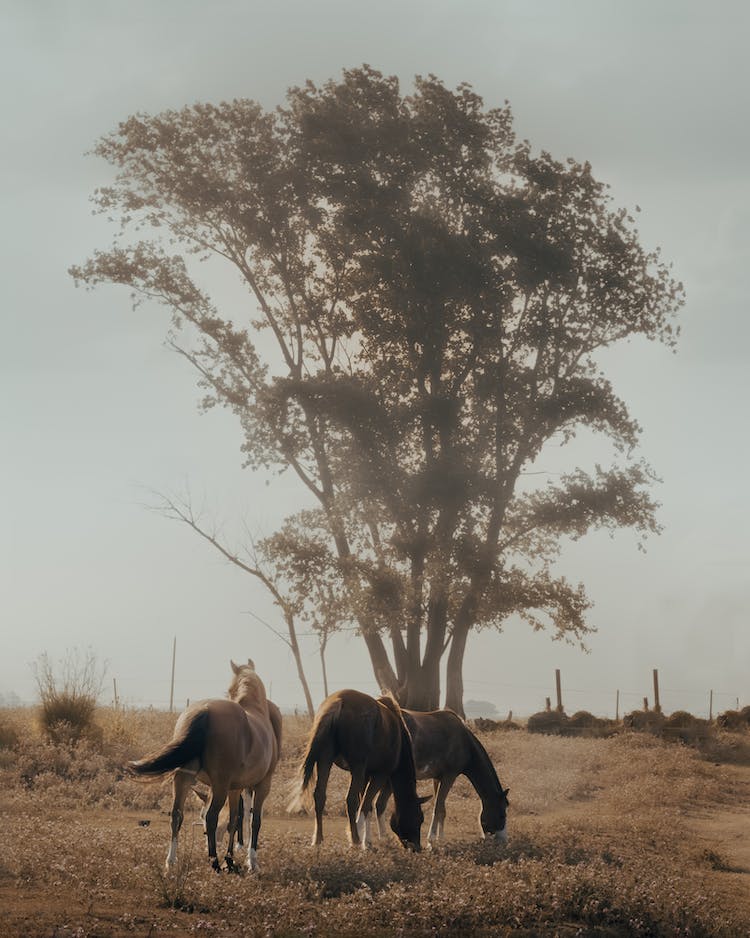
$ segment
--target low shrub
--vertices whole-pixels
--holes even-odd
[[[499,732],[521,730],[520,724],[516,723],[509,719],[501,720],[495,720],[481,717],[477,717],[472,721],[477,732]]]
[[[75,650],[68,653],[62,663],[61,674],[57,675],[46,652],[40,655],[34,665],[34,672],[41,703],[39,715],[40,727],[52,742],[73,744],[85,737],[91,740],[101,739],[101,731],[95,727],[93,719],[104,676],[104,668],[99,663],[95,655],[90,651],[82,655]]]
[[[15,725],[1,713],[0,715],[0,750],[7,750],[15,748],[19,740],[19,734]]]
[[[553,710],[537,712],[528,718],[527,725],[527,731],[533,733],[539,733],[549,735],[563,735],[566,726],[568,722],[568,717],[563,711]]]
[[[737,732],[745,731],[750,729],[750,706],[746,706],[739,710],[729,710],[717,716],[717,721],[718,726],[725,730]]]

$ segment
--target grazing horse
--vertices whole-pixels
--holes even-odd
[[[299,810],[312,779],[313,769],[317,767],[317,777],[313,796],[315,812],[314,846],[322,842],[322,819],[330,770],[334,763],[352,774],[346,801],[351,843],[366,848],[370,842],[369,826],[374,798],[385,785],[394,794],[394,811],[390,820],[391,828],[405,847],[420,850],[420,829],[424,819],[420,803],[430,799],[417,797],[415,768],[410,737],[397,703],[390,697],[373,698],[354,689],[336,691],[322,703],[316,715],[299,772],[299,790],[289,807],[290,811]]]
[[[443,837],[446,798],[457,777],[462,774],[468,778],[481,800],[480,824],[483,838],[493,836],[503,843],[507,841],[506,813],[508,805],[508,789],[503,789],[489,756],[485,749],[463,720],[454,712],[446,709],[427,712],[421,712],[402,709],[404,720],[411,734],[417,775],[418,779],[433,779],[435,801],[428,837],[430,845]],[[390,793],[387,785],[378,797],[376,808],[380,830],[384,829],[383,816]]]
[[[215,699],[192,704],[178,717],[172,740],[159,750],[127,765],[130,771],[140,776],[160,777],[174,771],[173,786],[174,797],[171,815],[171,842],[166,861],[168,869],[175,863],[179,831],[183,821],[185,798],[196,781],[208,785],[212,791],[205,816],[208,856],[215,870],[221,868],[217,858],[216,831],[219,814],[228,796],[230,811],[228,830],[230,837],[226,860],[227,867],[232,869],[234,836],[237,825],[239,797],[244,788],[252,799],[253,809],[250,843],[247,855],[248,870],[257,871],[257,848],[263,803],[270,789],[271,779],[279,757],[280,719],[278,727],[274,726],[275,717],[267,700],[263,683],[256,673],[251,660],[241,667],[231,662],[234,677],[228,691],[229,700]]]

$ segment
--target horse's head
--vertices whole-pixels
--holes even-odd
[[[230,661],[233,674],[233,678],[227,693],[228,697],[246,707],[253,705],[267,707],[267,700],[263,682],[257,674],[252,660],[248,659],[247,664],[237,665],[234,661]]]
[[[501,794],[497,799],[486,799],[482,807],[479,819],[483,838],[494,838],[498,841],[503,843],[507,842],[507,821],[508,795],[509,789],[500,788]]]
[[[405,848],[419,852],[421,848],[420,832],[424,820],[424,816],[421,805],[429,800],[431,796],[418,797],[411,808],[407,810],[395,808],[390,820],[391,828]]]

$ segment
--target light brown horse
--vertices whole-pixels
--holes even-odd
[[[502,787],[488,753],[463,720],[453,711],[448,709],[424,712],[402,709],[402,715],[411,734],[417,779],[433,779],[435,801],[428,837],[429,845],[443,838],[446,798],[457,777],[463,774],[469,779],[481,800],[480,825],[483,837],[494,837],[502,842],[507,841],[507,824],[508,790]],[[384,829],[383,816],[390,793],[386,786],[378,797],[376,808],[380,830]]]
[[[253,806],[251,801],[246,810],[245,800],[241,793],[238,802],[238,809],[235,830],[238,845],[244,846],[248,839],[245,829],[245,822],[252,818]],[[210,801],[210,790],[192,785],[192,791],[201,804],[199,815],[199,823],[203,826],[204,834],[206,833],[206,816]],[[229,804],[225,804],[220,813],[216,828],[217,854],[219,844],[226,835],[232,836],[229,826],[230,820]],[[279,754],[281,751],[283,718],[279,707],[268,699],[269,713],[279,748]],[[230,842],[231,850],[233,854],[233,846]]]
[[[247,869],[257,871],[257,848],[263,803],[270,789],[271,779],[279,757],[280,722],[276,729],[263,683],[256,673],[251,660],[241,667],[231,662],[234,677],[228,691],[228,699],[214,699],[193,704],[179,716],[172,740],[161,749],[129,764],[130,771],[141,776],[158,777],[174,772],[173,786],[174,794],[171,816],[171,842],[166,861],[168,869],[175,863],[179,832],[183,821],[185,798],[196,781],[210,786],[211,794],[205,817],[209,859],[215,869],[219,869],[216,846],[216,828],[220,810],[229,796],[230,817],[228,828],[230,839],[226,859],[227,868],[232,868],[234,837],[237,825],[239,797],[244,788],[252,799],[253,809],[250,843],[247,854]]]
[[[324,701],[317,712],[299,771],[299,792],[290,805],[292,811],[299,809],[312,779],[313,770],[317,767],[317,777],[313,796],[315,812],[314,846],[322,842],[322,819],[330,770],[334,763],[352,774],[346,801],[350,838],[352,845],[368,846],[370,821],[374,799],[385,785],[394,794],[394,811],[389,824],[403,845],[416,850],[420,850],[420,831],[424,818],[420,803],[430,799],[417,797],[415,768],[410,737],[397,703],[389,697],[374,698],[354,690],[349,689],[335,692]]]

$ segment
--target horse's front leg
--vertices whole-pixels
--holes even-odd
[[[365,773],[363,767],[351,767],[351,780],[346,799],[347,812],[349,823],[349,829],[350,843],[355,846],[360,844],[360,839],[357,822],[362,793],[365,785]]]
[[[207,840],[208,844],[208,856],[213,868],[218,871],[220,867],[217,857],[217,853],[216,834],[219,815],[224,804],[227,798],[228,791],[226,785],[217,784],[216,786],[212,785],[211,795],[205,818]]]
[[[312,842],[312,846],[317,846],[323,841],[323,831],[322,822],[326,801],[327,785],[331,768],[331,762],[324,760],[319,760],[317,764],[317,778],[313,796],[315,812],[315,825]]]
[[[445,805],[446,799],[456,779],[456,775],[446,775],[439,779],[435,779],[433,783],[435,799],[432,817],[427,839],[430,847],[434,846],[434,844],[443,839],[444,831],[444,825],[446,813]]]
[[[247,856],[247,870],[256,873],[259,869],[257,856],[259,833],[261,825],[263,804],[270,790],[271,778],[270,773],[254,790],[252,797],[252,818]]]
[[[380,840],[385,840],[389,835],[389,828],[385,817],[385,813],[392,790],[390,780],[387,779],[377,798],[375,805],[378,827],[379,836]]]
[[[388,777],[384,775],[375,775],[370,777],[360,804],[357,820],[358,833],[364,850],[368,849],[372,844],[370,829],[373,804],[375,797],[388,783]]]
[[[171,838],[170,845],[166,859],[166,867],[168,871],[173,867],[176,860],[179,833],[184,819],[184,805],[187,794],[194,780],[194,774],[178,770],[175,774],[173,780],[173,805],[171,811]]]

